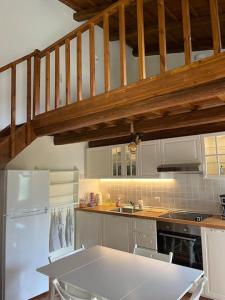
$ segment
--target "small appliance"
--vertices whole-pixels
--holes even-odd
[[[225,194],[221,195],[220,196],[221,204],[223,211],[221,217],[221,218],[225,220]]]

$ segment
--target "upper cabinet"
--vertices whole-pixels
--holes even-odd
[[[160,163],[161,163],[160,159],[160,142],[161,141],[157,140],[155,141],[151,141],[145,142],[141,142],[138,154],[138,175],[142,177],[154,177],[158,176],[157,168]]]
[[[225,174],[225,134],[219,134],[217,135],[213,134],[207,135],[202,138],[204,147],[203,151],[204,159],[204,172],[206,176],[224,176]]]
[[[88,148],[86,154],[86,177],[89,178],[105,178],[109,177],[110,169],[110,156],[109,147],[100,147],[96,148]]]
[[[162,164],[169,164],[190,163],[201,163],[202,159],[201,158],[201,145],[200,136],[189,136],[187,137],[173,138],[169,139],[161,140],[161,148]]]

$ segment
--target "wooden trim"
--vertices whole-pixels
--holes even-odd
[[[212,35],[213,41],[213,45],[214,53],[216,54],[220,52],[221,52],[222,47],[221,42],[220,22],[220,19],[218,9],[218,1],[216,0],[209,0],[211,17]]]
[[[91,97],[95,96],[96,90],[95,73],[95,29],[94,24],[90,24],[89,35],[89,44],[90,62],[90,95]]]
[[[50,54],[51,53],[47,52],[46,57],[46,62],[45,60],[46,65],[45,72],[45,110],[46,112],[50,110]]]
[[[143,4],[143,0],[137,0],[137,23],[138,41],[138,52],[139,70],[139,79],[141,80],[146,78],[146,73],[145,54],[145,46],[144,27],[144,23]]]
[[[160,61],[160,72],[163,73],[167,70],[167,55],[166,36],[165,17],[165,5],[164,0],[158,0],[157,5],[158,3],[158,17],[159,35]]]
[[[16,67],[15,65],[11,67],[11,128],[10,132],[11,146],[11,158],[13,158],[15,156],[16,152],[15,138],[16,128]]]
[[[65,63],[66,69],[65,68],[66,75],[66,105],[70,104],[71,102],[71,81],[70,64],[70,41],[71,40],[67,39],[65,45],[65,59],[66,65]]]
[[[104,78],[105,92],[109,92],[110,88],[110,60],[109,41],[109,18],[108,14],[105,14],[103,18],[103,23],[104,41]]]
[[[6,65],[1,67],[0,69],[0,73],[1,73],[9,69],[15,65],[17,65],[25,61],[30,58],[31,58],[35,55],[35,51],[31,53],[16,60]]]
[[[122,87],[126,85],[127,85],[127,72],[126,53],[126,35],[125,30],[126,32],[125,25],[125,5],[123,4],[122,3],[119,7],[119,28],[120,46],[120,67],[121,85]]]
[[[55,51],[55,108],[56,110],[59,106],[60,100],[60,55],[59,46],[56,46]]]
[[[40,55],[39,57],[40,51],[38,50],[35,51],[34,62],[34,74],[33,79],[34,77],[33,91],[34,95],[33,96],[33,117],[40,113],[40,76],[41,66]]]
[[[26,140],[27,144],[29,144],[31,140],[31,130],[30,126],[31,120],[31,111],[32,93],[32,89],[31,84],[32,86],[31,77],[32,68],[31,59],[32,59],[31,57],[27,59],[27,119]]]
[[[190,64],[192,61],[192,51],[191,34],[191,30],[190,17],[190,13],[189,0],[182,0],[181,4],[182,8],[183,29],[184,44],[185,60],[185,64]]]
[[[78,101],[82,100],[82,37],[81,33],[78,33],[77,36],[77,101],[80,102]]]

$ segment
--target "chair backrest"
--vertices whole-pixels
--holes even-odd
[[[155,259],[166,262],[172,263],[173,253],[171,252],[168,254],[166,254],[160,253],[155,250],[139,247],[136,243],[134,249],[133,254],[134,252],[134,254],[146,257]]]
[[[80,252],[85,250],[85,248],[83,244],[80,246],[82,247],[71,252],[67,253],[64,255],[58,256],[53,254],[48,257],[49,263],[52,263],[58,260],[69,256]]]
[[[199,280],[198,284],[191,297],[190,300],[199,300],[201,295],[203,291],[204,286],[208,280],[206,276],[204,276]]]

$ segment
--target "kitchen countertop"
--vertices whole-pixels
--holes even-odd
[[[141,211],[134,213],[122,213],[110,211],[115,208],[117,208],[115,206],[103,205],[101,206],[82,208],[75,208],[75,210],[81,211],[85,211],[89,212],[106,214],[122,216],[129,217],[147,219],[149,219],[174,223],[192,225],[202,227],[208,227],[218,229],[225,229],[225,220],[223,220],[218,216],[213,216],[206,219],[200,222],[186,220],[176,219],[171,219],[160,217],[162,215],[169,212],[170,211],[169,209],[159,208],[146,208],[142,211]]]

